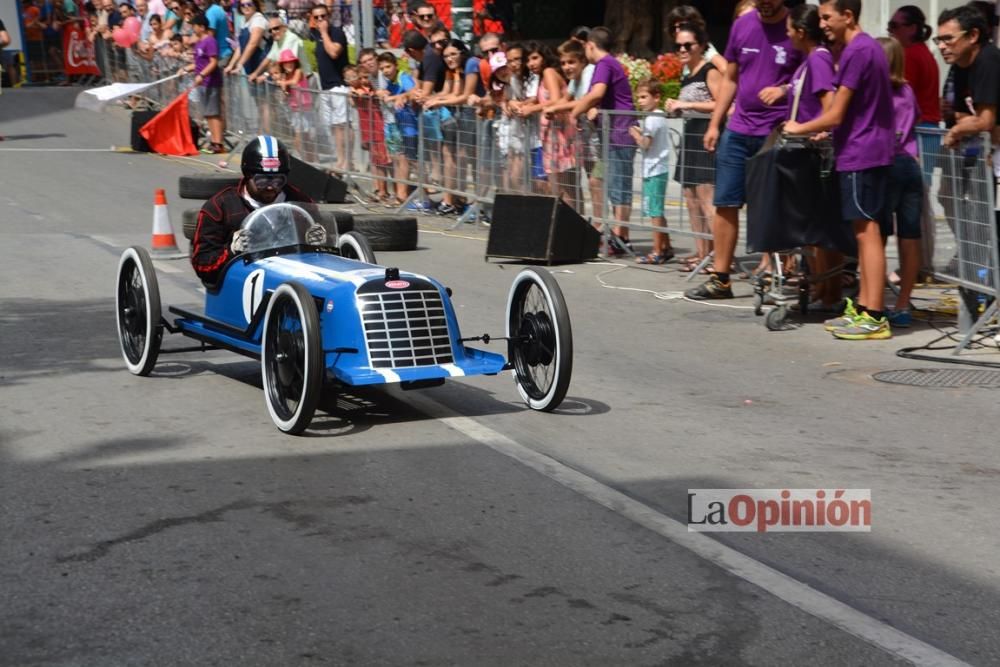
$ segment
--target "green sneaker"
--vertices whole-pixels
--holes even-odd
[[[852,300],[847,297],[845,308],[841,316],[824,321],[824,327],[827,332],[832,332],[836,329],[846,327],[852,325],[859,315]]]
[[[883,317],[878,320],[874,319],[869,313],[864,312],[853,321],[850,325],[834,329],[832,333],[835,338],[847,340],[879,340],[892,338],[892,334],[887,317]]]

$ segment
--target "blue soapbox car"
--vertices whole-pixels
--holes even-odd
[[[338,236],[335,225],[327,225],[327,243],[321,246],[307,244],[305,232],[315,221],[301,206],[285,203],[260,208],[248,216],[242,226],[249,239],[247,251],[230,259],[216,287],[207,290],[203,314],[171,306],[163,316],[154,265],[145,249],[134,246],[123,251],[118,266],[116,300],[117,329],[125,365],[131,373],[144,376],[154,371],[164,332],[199,340],[199,346],[161,352],[224,349],[260,360],[266,406],[275,425],[284,433],[299,434],[309,426],[322,393],[334,391],[337,382],[350,386],[398,383],[405,389],[436,386],[453,377],[496,374],[510,369],[522,399],[534,410],[551,411],[565,398],[572,371],[572,332],[565,301],[557,282],[547,271],[527,267],[517,274],[507,296],[504,337],[462,337],[451,300],[451,290],[429,277],[377,265],[365,238],[352,231]],[[506,339],[507,356],[465,346],[465,342]]]

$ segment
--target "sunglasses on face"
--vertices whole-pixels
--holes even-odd
[[[489,55],[499,52],[499,47],[494,47],[492,48],[484,49],[483,52],[484,54]]]
[[[685,42],[683,43],[677,43],[676,47],[678,51],[686,51],[690,52],[694,46],[698,44],[695,42]]]
[[[313,17],[316,20],[320,20],[328,18],[329,14],[325,13],[323,14],[314,14]]]
[[[251,2],[242,2],[238,5],[242,8],[252,8],[256,6]]]
[[[279,32],[283,30],[285,26],[274,26],[269,29],[272,32]]]
[[[933,42],[938,45],[950,45],[967,33],[964,31],[962,31],[953,35],[939,35],[932,38]]]
[[[433,45],[438,47],[442,47],[442,48],[448,44],[449,40],[447,39],[441,39],[433,42]]]
[[[416,16],[418,19],[425,20],[432,20],[436,14],[432,13],[417,13]]]
[[[275,175],[257,174],[252,177],[253,184],[258,188],[263,189],[280,189],[284,187],[287,182],[287,176],[282,174]]]

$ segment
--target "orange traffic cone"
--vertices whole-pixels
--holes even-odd
[[[158,259],[175,259],[186,258],[189,254],[181,252],[177,244],[168,213],[166,198],[164,189],[156,189],[154,195],[153,225],[151,255]]]

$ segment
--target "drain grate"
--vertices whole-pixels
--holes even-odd
[[[881,382],[911,386],[946,388],[975,387],[1000,389],[1000,371],[967,369],[911,369],[885,371],[873,374],[874,379]]]

